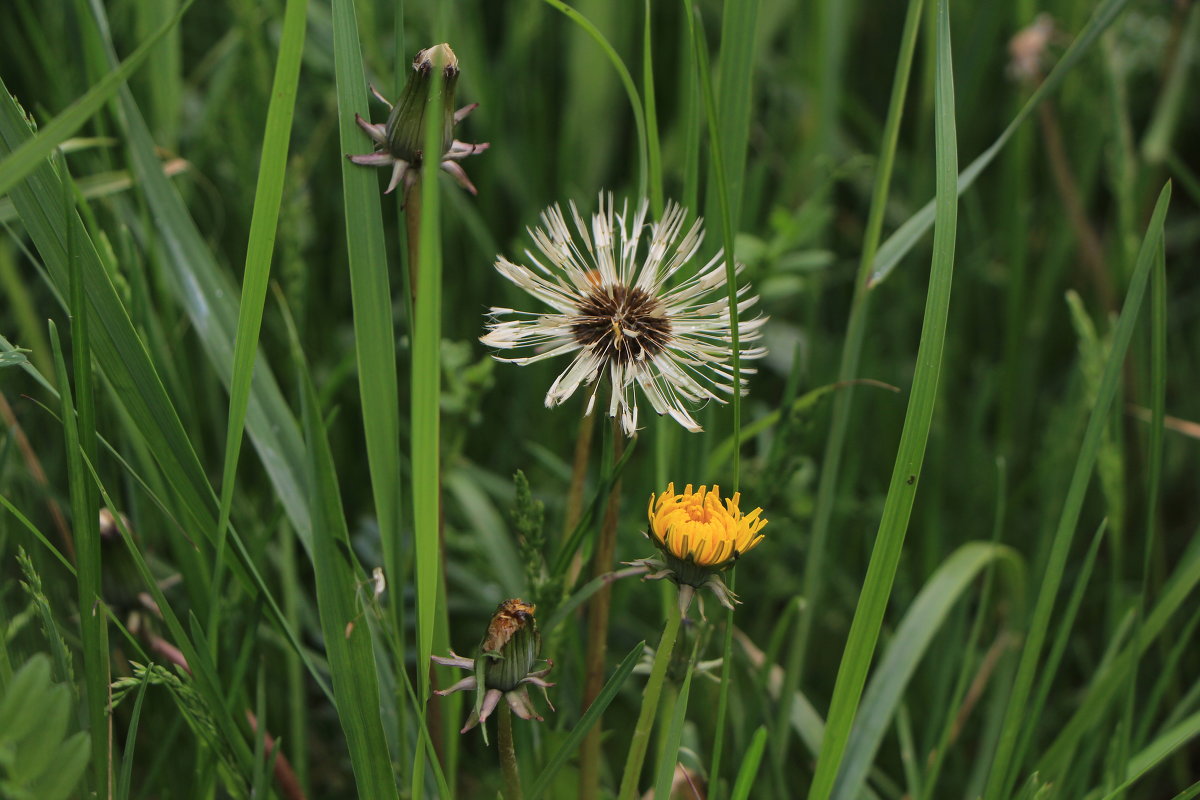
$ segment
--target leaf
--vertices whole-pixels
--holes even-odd
[[[596,723],[633,671],[640,659],[646,642],[642,641],[635,645],[618,666],[595,699],[581,717],[579,721],[552,756],[546,761],[529,795],[530,800],[536,800],[549,788],[556,773],[577,750],[588,732]]]
[[[954,183],[957,170],[957,152],[953,76],[947,0],[939,0],[937,7],[935,126],[937,220],[929,286],[911,393],[882,517],[836,681],[821,752],[809,796],[810,800],[827,800],[831,794],[860,703],[862,690],[873,655],[899,562],[916,493],[933,416],[945,342],[953,270],[957,219],[957,196]]]
[[[194,0],[185,0],[175,14],[138,47],[125,61],[117,65],[63,112],[0,162],[0,196],[7,194],[16,184],[38,167],[54,150],[71,136],[116,93],[133,73],[153,51],[155,45],[178,24]]]

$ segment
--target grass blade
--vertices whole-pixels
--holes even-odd
[[[753,86],[756,34],[760,0],[725,0],[723,8],[718,72],[717,101],[719,109],[720,145],[723,157],[725,186],[721,191],[727,195],[728,213],[734,232],[740,228],[746,156],[751,126],[751,109],[754,97]],[[709,194],[709,217],[722,213],[712,200],[720,200]],[[710,182],[710,191],[718,188],[716,183]],[[727,250],[733,247],[726,242]]]
[[[150,132],[130,90],[120,90],[121,120],[129,139],[131,163],[154,215],[155,226],[166,252],[163,273],[179,305],[186,309],[209,361],[226,386],[231,386],[234,357],[234,339],[238,324],[238,292],[218,266],[212,250],[199,231],[176,189],[164,174]],[[246,428],[283,506],[307,549],[312,529],[298,465],[305,463],[298,425],[266,363],[259,363],[253,374],[246,415]],[[110,62],[115,61],[105,19],[98,16],[97,21]]]
[[[618,666],[592,704],[584,713],[558,749],[546,762],[529,794],[529,800],[538,800],[549,788],[557,772],[578,749],[584,737],[602,715],[631,674],[641,657],[645,644],[643,640],[635,645]]]
[[[765,725],[756,730],[744,757],[737,776],[731,796],[731,800],[748,800],[754,785],[754,781],[764,752],[767,738],[767,729]]]
[[[312,517],[318,524],[314,526],[313,549],[318,608],[339,720],[345,734],[360,798],[398,798],[380,714],[380,698],[372,638],[366,625],[349,626],[359,616],[358,585],[362,575],[350,543],[331,450],[319,416],[318,399],[297,341],[293,335],[293,348],[298,366],[303,374],[304,424],[309,446],[310,494],[312,501]]]
[[[957,220],[957,195],[955,188],[957,153],[948,0],[938,0],[937,13],[935,126],[937,213],[930,280],[913,384],[897,455],[876,539],[834,688],[824,741],[809,796],[810,800],[826,800],[832,792],[859,705],[862,689],[873,655],[897,569],[915,497],[934,410],[945,340],[953,271]]]
[[[245,423],[280,210],[306,25],[307,0],[287,0],[278,58],[264,132],[261,161],[250,228],[231,370],[229,407],[218,516],[211,612],[215,621],[218,615],[218,597],[222,589],[220,577],[225,555],[225,539],[235,485],[235,478]],[[216,638],[211,627],[209,637]]]
[[[440,501],[441,487],[440,434],[442,295],[441,222],[438,171],[427,167],[409,196],[419,193],[419,243],[417,247],[417,277],[412,340],[411,389],[412,494],[413,500],[418,646],[417,650],[418,696],[423,703],[429,696],[429,665],[433,646],[440,575]],[[426,152],[436,152],[441,146],[444,93],[442,80],[432,80],[425,120],[424,141]],[[440,74],[441,64],[434,63],[434,75]],[[411,206],[406,214],[418,213]]]
[[[994,562],[1009,566],[1011,597],[1018,600],[1023,597],[1023,565],[1017,553],[1006,546],[972,541],[954,552],[929,579],[905,614],[879,664],[865,693],[846,747],[845,755],[832,794],[834,800],[847,800],[860,797],[869,772],[890,722],[899,707],[903,693],[931,642],[955,604],[980,572]]]
[[[97,794],[107,796],[111,791],[111,732],[107,712],[109,700],[109,668],[107,616],[102,610],[100,544],[97,496],[83,464],[84,453],[94,458],[96,445],[95,416],[91,386],[86,312],[84,308],[82,282],[77,266],[73,266],[71,278],[72,305],[82,311],[73,318],[73,350],[76,372],[76,401],[72,400],[68,376],[56,327],[50,322],[50,339],[55,360],[57,383],[62,388],[63,426],[66,441],[71,505],[76,548],[80,622],[83,643],[84,675],[87,686],[87,709],[92,743],[92,785]],[[65,207],[74,210],[73,204]]]
[[[1124,359],[1135,327],[1151,269],[1157,255],[1171,193],[1171,184],[1167,182],[1159,195],[1116,328],[1093,411],[1089,419],[1056,532],[1050,549],[1045,571],[1009,702],[996,754],[991,769],[985,794],[989,800],[1007,795],[1020,765],[1013,762],[1013,755],[1031,689],[1053,612],[1054,602],[1063,577],[1071,545],[1103,432],[1116,391]]]
[[[805,562],[803,592],[810,609],[819,607],[825,574],[825,556],[855,389],[850,382],[856,379],[866,333],[871,295],[867,287],[871,265],[878,247],[888,199],[900,128],[920,25],[923,0],[910,0],[901,37],[891,94],[872,191],[871,202],[839,366],[838,384],[849,384],[834,397],[828,437],[825,446],[815,502],[810,553]],[[777,769],[782,766],[789,736],[790,704],[802,677],[813,618],[811,610],[801,616],[796,637],[790,650],[777,720],[772,756]]]
[[[401,490],[399,396],[392,311],[392,292],[389,279],[378,178],[374,171],[343,160],[341,168],[343,203],[354,320],[356,354],[367,456],[387,575],[390,580],[402,580],[400,505]],[[354,121],[355,113],[371,118],[354,4],[348,0],[335,0],[333,7],[334,52],[341,151],[348,153],[363,151],[365,137]]]
[[[690,656],[684,678],[675,700],[670,722],[657,767],[654,792],[654,797],[670,797],[674,777],[686,719],[692,681],[700,639],[697,637]]]
[[[0,164],[0,196],[7,194],[15,185],[39,166],[56,148],[77,131],[118,91],[125,82],[153,51],[156,44],[178,24],[194,0],[186,0],[175,14],[149,37],[123,62],[117,65],[78,99],[31,138],[10,153]]]
[[[637,149],[639,160],[638,197],[649,197],[649,148],[646,122],[642,103],[632,76],[616,51],[594,24],[579,12],[560,0],[542,0],[547,4],[561,12],[582,29],[599,45],[614,67],[626,91],[634,117],[637,136]]]
[[[1059,87],[1068,73],[1081,59],[1127,4],[1130,0],[1107,0],[1097,7],[1088,22],[1062,58],[997,139],[957,177],[957,191],[960,195],[967,190],[996,157],[1016,131],[1033,112],[1040,102]],[[869,284],[873,288],[887,278],[902,259],[935,222],[935,197],[895,231],[880,247],[874,262]]]

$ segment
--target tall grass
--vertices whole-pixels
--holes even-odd
[[[0,785],[17,796],[198,797],[579,796],[594,775],[601,795],[743,798],[1149,798],[1194,796],[1200,705],[1195,607],[1200,565],[1197,504],[1196,293],[1187,268],[1200,231],[1195,77],[1197,8],[1130,0],[1048,0],[1044,7],[718,0],[389,3],[362,0],[190,3],[11,0],[0,29],[0,712]],[[489,307],[532,307],[492,266],[498,253],[522,262],[541,209],[573,200],[587,219],[602,188],[661,212],[673,198],[707,221],[698,263],[723,255],[734,322],[738,284],[761,296],[769,356],[727,365],[751,390],[695,411],[705,431],[692,434],[642,408],[635,440],[580,445],[580,398],[549,410],[543,397],[564,363],[498,364],[478,341]],[[649,556],[644,501],[671,481],[740,490],[744,510],[763,506],[767,539],[724,577],[742,601],[733,612],[694,604],[671,637],[671,658],[649,658],[676,598],[618,563]],[[429,159],[413,192],[382,195],[381,174],[344,158],[372,147],[353,117],[386,118],[367,88],[397,96],[417,50],[444,40],[459,56],[458,104],[480,103],[454,135],[491,148],[462,162],[479,192],[468,195]],[[475,694],[433,695],[468,674],[430,668],[430,655],[475,655],[497,603],[514,596],[536,603],[554,711],[533,691],[540,722],[514,721],[506,781],[493,736],[457,732],[481,703]],[[600,544],[607,508],[618,509],[613,562],[577,578]],[[1044,10],[1055,32],[1017,41],[1037,52],[1018,70],[1008,44]],[[606,646],[595,702],[584,702],[589,628]],[[37,749],[11,732],[41,718],[49,729]],[[609,591],[607,624],[588,626],[589,600]],[[424,151],[440,146],[440,115],[428,114]],[[52,786],[42,763],[63,763]]]

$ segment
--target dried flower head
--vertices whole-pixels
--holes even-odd
[[[480,654],[473,660],[451,653],[451,657],[432,656],[434,663],[472,671],[472,675],[437,693],[443,696],[454,692],[476,690],[476,704],[461,733],[485,723],[503,696],[515,714],[523,719],[543,720],[531,703],[527,690],[528,683],[542,688],[548,705],[553,709],[545,690],[555,684],[543,680],[552,668],[552,662],[544,660],[545,668],[534,669],[539,659],[541,640],[534,616],[535,607],[518,598],[503,601],[495,611],[480,646]]]
[[[664,557],[644,559],[631,563],[654,570],[645,578],[650,580],[668,578],[680,587],[680,606],[685,612],[696,589],[709,588],[724,606],[731,609],[737,598],[725,585],[720,575],[742,555],[757,546],[765,536],[760,532],[768,521],[761,517],[762,509],[758,508],[744,515],[740,509],[740,492],[724,500],[715,484],[710,491],[705,485],[694,491],[689,483],[683,493],[677,495],[672,482],[662,494],[651,496],[648,509],[649,529],[648,535]]]
[[[472,104],[453,111],[454,95],[459,72],[458,61],[448,44],[443,43],[419,52],[413,62],[413,70],[398,102],[394,106],[372,86],[372,94],[391,108],[386,124],[373,124],[356,114],[355,121],[375,142],[376,150],[369,154],[347,156],[353,163],[369,166],[388,166],[392,168],[392,175],[385,193],[391,193],[403,180],[406,191],[416,181],[424,162],[425,109],[428,105],[433,73],[440,66],[443,83],[444,124],[439,162],[442,169],[449,173],[467,191],[476,195],[475,188],[458,162],[470,155],[482,152],[489,147],[489,143],[469,144],[453,138],[453,127],[468,115],[479,104]]]
[[[1048,13],[1040,13],[1032,23],[1013,36],[1009,43],[1009,51],[1010,61],[1008,67],[1009,75],[1016,80],[1028,82],[1039,82],[1044,69],[1044,64],[1049,46],[1056,33],[1054,20]]]
[[[574,352],[573,360],[552,384],[545,398],[547,408],[561,404],[581,386],[592,386],[585,413],[591,413],[604,376],[612,389],[607,415],[619,419],[627,437],[637,431],[637,407],[632,388],[637,385],[658,414],[669,415],[690,431],[701,431],[686,405],[707,400],[722,402],[733,392],[733,338],[723,254],[719,254],[673,287],[671,280],[694,260],[703,239],[702,221],[697,219],[684,234],[685,209],[670,202],[661,221],[646,226],[648,204],[644,199],[630,219],[627,203],[616,213],[611,194],[602,194],[589,231],[574,204],[569,205],[576,231],[571,230],[557,204],[541,213],[542,227],[529,230],[546,263],[525,251],[532,268],[498,257],[495,268],[505,277],[553,309],[549,314],[492,307],[489,331],[480,341],[501,350],[535,348],[535,355],[497,359],[523,365]],[[744,360],[759,358],[767,352],[757,342],[765,316],[738,322],[740,357]],[[758,300],[745,285],[737,291],[739,313],[746,313]],[[742,367],[739,391],[746,393],[745,375],[755,371]],[[642,252],[642,233],[648,227],[648,246]]]

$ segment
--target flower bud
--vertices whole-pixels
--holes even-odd
[[[475,188],[458,162],[467,157],[488,149],[488,143],[466,143],[453,138],[453,127],[468,115],[478,104],[472,104],[453,111],[454,96],[459,72],[458,61],[448,44],[442,43],[419,52],[414,60],[412,72],[399,100],[393,105],[372,87],[375,97],[389,106],[391,110],[386,124],[375,124],[356,114],[355,122],[375,143],[375,150],[371,153],[346,156],[355,164],[391,168],[391,176],[385,194],[403,184],[406,192],[415,184],[424,163],[425,114],[431,99],[433,80],[442,80],[442,134],[438,152],[430,161],[451,175],[464,189],[475,195]]]
[[[485,681],[487,689],[498,689],[504,693],[515,689],[532,671],[540,653],[540,635],[533,615],[535,607],[518,598],[505,600],[497,609],[489,625],[487,633],[481,645],[482,656],[485,660]]]
[[[436,71],[441,73],[443,114],[442,137],[439,154],[447,152],[453,140],[454,114],[454,97],[459,71],[457,58],[447,43],[443,43],[420,51],[414,59],[410,76],[401,96],[392,109],[385,127],[387,149],[393,157],[408,162],[411,168],[420,169],[424,144],[426,110],[430,103],[432,82]]]

